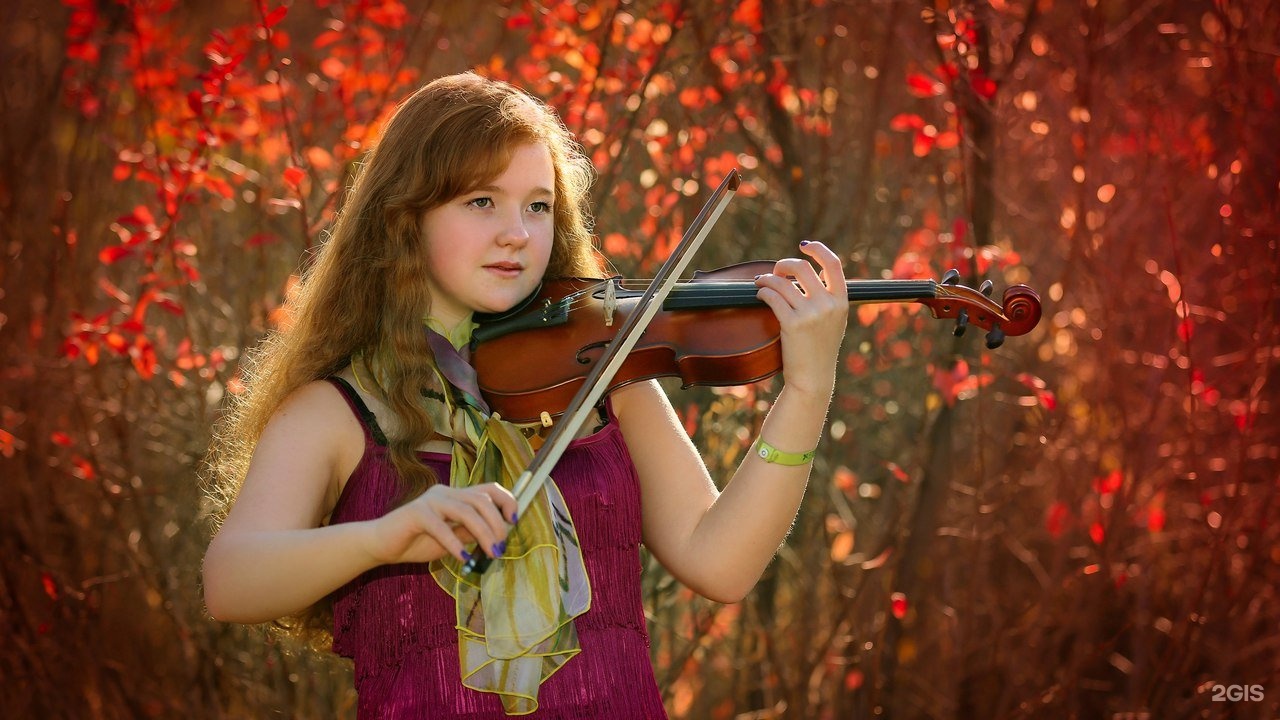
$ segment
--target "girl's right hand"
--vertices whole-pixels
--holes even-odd
[[[447,552],[465,563],[467,556],[465,546],[472,541],[477,542],[486,554],[495,557],[502,554],[512,518],[517,511],[517,502],[509,491],[493,482],[464,488],[455,488],[442,484],[434,485],[421,495],[373,522],[371,553],[380,564],[433,561]]]

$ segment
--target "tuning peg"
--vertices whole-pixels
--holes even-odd
[[[967,309],[961,309],[957,316],[956,326],[953,332],[956,337],[962,336],[965,332],[969,323],[969,315]]]
[[[939,284],[946,285],[953,285],[958,283],[960,276],[959,271],[954,268],[946,270]]]
[[[1006,336],[1004,331],[998,326],[994,326],[988,333],[986,337],[986,346],[990,349],[995,349],[1001,346]]]
[[[983,281],[979,288],[980,293],[989,298],[992,294],[994,285],[990,279],[988,279]]]

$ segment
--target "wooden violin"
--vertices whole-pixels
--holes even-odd
[[[506,313],[479,317],[471,356],[482,393],[492,409],[511,422],[548,422],[565,410],[642,293],[617,277],[605,279],[563,279],[547,281],[536,294]],[[755,276],[773,271],[774,261],[753,261],[695,274],[691,281],[677,283],[607,386],[609,390],[640,380],[662,377],[680,377],[684,385],[741,385],[768,378],[782,369],[780,327],[772,310],[756,297]],[[961,335],[970,324],[987,330],[987,347],[998,347],[1006,336],[1023,335],[1035,327],[1042,315],[1039,294],[1023,284],[1005,289],[1000,305],[991,299],[992,283],[988,280],[977,290],[958,284],[959,273],[950,269],[941,280],[847,280],[849,302],[915,302],[927,306],[935,318],[956,320],[955,335]]]

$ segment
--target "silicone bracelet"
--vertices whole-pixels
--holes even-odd
[[[784,452],[758,437],[752,447],[752,452],[760,457],[766,462],[786,466],[801,466],[812,461],[816,453],[816,449],[801,453]]]

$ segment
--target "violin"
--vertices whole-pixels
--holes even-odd
[[[667,376],[680,376],[686,385],[737,385],[768,378],[782,369],[780,328],[772,309],[758,299],[755,278],[774,269],[772,261],[755,261],[695,274],[692,281],[680,284],[679,277],[742,181],[733,168],[709,199],[651,281],[640,291],[617,278],[552,280],[507,313],[476,317],[479,325],[473,333],[472,358],[479,390],[492,412],[512,422],[554,425],[525,471],[511,487],[521,516],[550,477],[550,472],[606,392],[635,381]],[[990,300],[991,284],[988,280],[977,291],[958,285],[959,273],[952,269],[940,280],[855,280],[846,282],[850,302],[910,301],[926,304],[936,318],[955,318],[957,336],[972,323],[988,330],[987,346],[998,347],[1006,336],[1030,332],[1042,313],[1038,294],[1021,284],[1007,289],[1000,305]],[[484,572],[488,557],[478,552],[461,568],[463,573]]]
[[[534,294],[505,314],[479,316],[471,354],[482,394],[493,410],[510,422],[551,424],[568,406],[643,293],[621,278],[550,279]],[[782,370],[780,327],[772,310],[756,297],[755,276],[773,271],[774,261],[752,261],[694,274],[691,281],[676,283],[607,386],[607,391],[638,381],[662,377],[680,377],[685,387],[739,385],[766,379]],[[849,302],[917,302],[929,308],[934,318],[955,320],[955,335],[962,335],[971,324],[987,330],[986,346],[999,348],[1006,336],[1024,335],[1034,328],[1041,317],[1040,297],[1031,287],[1019,284],[1005,290],[1000,304],[991,299],[992,283],[988,279],[976,290],[959,284],[959,272],[950,269],[940,280],[847,280]]]

